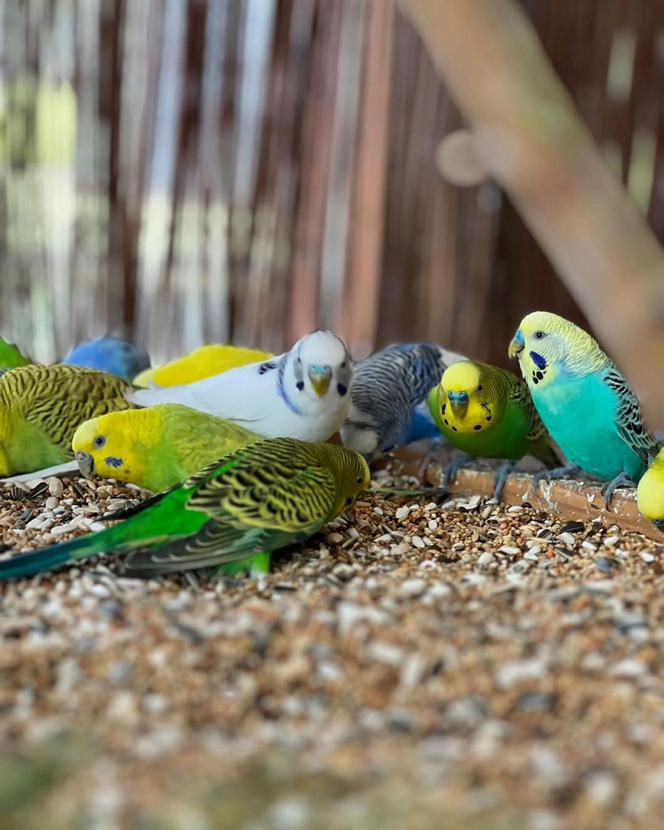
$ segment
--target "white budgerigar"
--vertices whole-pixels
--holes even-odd
[[[182,404],[203,412],[232,421],[266,437],[289,437],[311,442],[325,441],[338,431],[350,408],[350,392],[353,370],[351,357],[343,341],[330,331],[317,331],[302,338],[288,352],[269,360],[242,366],[188,385],[132,391],[127,396],[130,401],[140,406],[168,403]]]

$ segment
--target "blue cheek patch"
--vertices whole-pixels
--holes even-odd
[[[116,469],[122,466],[123,462],[120,458],[110,456],[105,458],[105,463],[110,466],[116,468]]]
[[[545,358],[536,352],[530,351],[530,356],[533,361],[540,370],[544,370],[547,366],[547,362]]]

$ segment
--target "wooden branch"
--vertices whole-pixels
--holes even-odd
[[[505,188],[524,219],[607,346],[642,395],[646,413],[654,424],[664,418],[664,386],[661,382],[661,368],[664,355],[664,253],[644,219],[604,161],[589,132],[580,119],[569,96],[553,70],[528,19],[513,0],[400,0],[401,8],[418,31],[455,100],[473,130],[479,154],[488,171]]]

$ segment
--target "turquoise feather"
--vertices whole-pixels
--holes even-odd
[[[531,395],[540,416],[546,427],[569,461],[591,475],[603,480],[610,481],[623,472],[634,482],[638,481],[647,466],[647,458],[624,439],[618,428],[619,399],[617,393],[607,384],[605,372],[599,372],[577,378],[561,372],[544,388],[531,387]]]

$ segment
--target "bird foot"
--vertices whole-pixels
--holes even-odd
[[[271,552],[263,552],[243,559],[223,564],[216,568],[215,575],[215,579],[228,578],[234,578],[240,575],[249,575],[250,578],[256,579],[263,575],[268,574],[270,570],[271,556]]]
[[[495,479],[493,497],[500,502],[505,484],[509,475],[513,469],[517,461],[507,461],[498,467]]]
[[[472,462],[473,458],[465,454],[461,454],[454,457],[444,472],[438,490],[438,501],[440,502],[446,494],[449,485],[451,481],[455,480],[458,472],[467,465]]]
[[[609,509],[610,502],[615,489],[621,486],[635,487],[636,486],[632,480],[623,472],[622,472],[603,487],[601,492],[604,499],[606,509]]]
[[[578,466],[570,464],[549,470],[545,470],[535,474],[533,477],[533,484],[536,488],[541,481],[549,482],[547,481],[558,480],[568,478],[572,475],[579,472]]]

